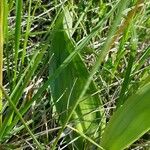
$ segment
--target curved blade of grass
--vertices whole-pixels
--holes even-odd
[[[140,137],[150,129],[150,121],[149,117],[150,111],[149,105],[150,107],[150,84],[148,84],[148,85],[139,90],[136,95],[134,95],[127,100],[122,107],[119,108],[113,116],[110,121],[104,132],[103,136],[102,137],[102,141],[101,146],[105,148],[107,150],[119,150],[124,149],[126,148]]]
[[[115,76],[116,71],[117,73],[117,68],[119,65],[120,61],[123,57],[126,51],[125,50],[125,42],[128,40],[129,36],[129,28],[128,26],[126,30],[125,30],[119,43],[119,45],[116,58],[115,57],[114,68],[112,70],[113,75],[113,79]]]
[[[5,90],[0,84],[0,88],[3,93],[5,97],[8,101],[15,112],[24,126],[34,141],[36,145],[37,145],[40,150],[44,149],[43,148],[37,140],[32,132],[28,126],[25,121],[22,117],[18,110],[13,102],[10,98],[5,91]]]

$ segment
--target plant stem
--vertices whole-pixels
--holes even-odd
[[[3,8],[4,8],[3,4],[3,0],[0,0],[0,83],[2,86],[3,78]],[[2,109],[2,93],[0,90],[0,128],[2,125],[2,113],[1,115]]]

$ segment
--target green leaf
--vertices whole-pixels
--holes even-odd
[[[112,44],[112,38],[114,35],[117,29],[117,27],[120,22],[120,21],[122,14],[121,12],[124,10],[127,3],[124,3],[124,1],[119,1],[116,5],[117,7],[117,4],[119,8],[120,8],[117,14],[117,16],[113,23],[113,24],[108,34],[108,36],[105,43],[102,48],[101,52],[98,57],[96,63],[93,68],[85,83],[84,84],[84,85],[77,99],[74,104],[74,106],[73,106],[71,111],[69,113],[62,126],[61,130],[60,130],[56,139],[53,144],[52,149],[54,150],[56,146],[61,135],[61,134],[70,120],[73,114],[77,108],[77,107],[79,104],[79,103],[84,97],[88,91],[88,90],[93,79],[93,77],[99,68],[99,67],[106,56]],[[112,8],[115,9],[115,8],[116,7]],[[98,31],[97,29],[96,31]]]
[[[88,71],[79,53],[73,60],[62,72],[53,82],[51,85],[52,94],[54,103],[55,104],[57,113],[60,114],[60,122],[63,124],[66,118],[69,114],[71,108],[75,105],[76,101],[79,96],[86,81],[89,75]],[[81,132],[87,133],[89,135],[93,133],[94,133],[100,122],[103,111],[98,108],[103,104],[97,94],[93,96],[91,95],[97,91],[95,84],[92,82],[89,87],[88,91],[87,91],[84,99],[80,102],[73,115],[71,121],[75,121],[75,125],[77,129]],[[61,14],[57,20],[53,31],[51,44],[50,55],[54,52],[54,55],[52,63],[50,66],[50,74],[53,74],[56,70],[70,54],[75,48],[75,44],[74,44],[72,39],[68,36],[70,35],[68,28],[69,30],[71,27],[71,22],[70,24],[71,18],[67,15],[69,15],[69,11],[65,10],[65,16],[62,12]],[[67,28],[67,24],[69,20],[69,25]],[[100,130],[99,133],[100,135]]]
[[[118,109],[111,119],[106,128],[102,137],[102,141],[101,146],[107,150],[121,150],[126,148],[139,138],[150,129],[150,121],[149,117],[150,113],[150,84],[146,85],[148,86],[145,86],[139,90],[136,94],[131,97],[125,102],[123,106]]]

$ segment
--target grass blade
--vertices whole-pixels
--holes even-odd
[[[76,129],[68,125],[67,126],[67,127],[76,132],[80,135],[86,139],[90,142],[101,150],[104,150],[101,146],[94,141],[83,133],[84,132],[79,131]]]
[[[22,57],[21,62],[22,60],[22,65],[24,65],[24,61],[26,53],[26,49],[28,41],[29,33],[30,33],[31,19],[31,8],[32,0],[29,0],[29,4],[28,13],[27,23],[25,35],[23,48]]]
[[[150,102],[149,100],[150,96],[150,84],[148,84],[148,85],[139,90],[136,95],[134,95],[127,100],[122,107],[120,107],[112,117],[107,127],[106,128],[102,137],[102,141],[101,146],[105,148],[107,150],[111,149],[112,150],[116,150],[125,149],[150,129],[150,118],[149,120],[150,108],[149,110]],[[117,127],[117,131],[116,129]]]
[[[17,68],[18,60],[18,54],[20,42],[21,32],[21,27],[22,13],[22,0],[16,0],[16,19],[15,34],[15,54],[14,58],[15,62],[14,74],[14,87],[16,83],[15,82],[16,82],[17,74],[17,70],[18,66]]]
[[[129,56],[130,54],[128,64],[125,74],[124,81],[123,81],[119,97],[117,101],[117,107],[120,107],[124,102],[126,98],[126,92],[128,89],[130,82],[132,78],[131,79],[131,75],[133,64],[135,60],[136,53],[137,47],[137,36],[134,29],[134,27],[132,24],[132,35],[133,33],[131,40],[131,48],[130,48],[131,50]]]
[[[4,5],[4,1],[2,0],[0,2],[0,83],[2,86],[3,82],[3,16],[4,10],[3,7],[4,9],[3,3]],[[0,90],[0,128],[2,125],[2,112],[1,114],[2,110],[2,93]]]

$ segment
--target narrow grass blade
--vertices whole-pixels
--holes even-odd
[[[76,129],[68,125],[67,126],[67,127],[76,132],[87,140],[91,143],[97,147],[101,150],[104,150],[101,146],[94,141],[89,137],[84,134],[83,132],[79,131]]]
[[[126,92],[128,89],[131,79],[131,75],[133,64],[134,63],[137,50],[137,36],[132,22],[132,29],[131,27],[132,31],[131,44],[130,52],[129,56],[130,55],[129,57],[128,64],[125,74],[124,81],[123,81],[119,97],[117,103],[117,107],[120,107],[124,102],[126,98]]]
[[[150,54],[150,46],[148,46],[145,50],[140,58],[136,63],[134,66],[134,68],[133,73],[134,73],[140,69],[145,63],[145,60],[149,58]]]
[[[3,36],[4,38],[3,33],[3,20],[4,8],[4,4],[3,6],[4,2],[5,1],[1,0],[0,3],[0,83],[2,86],[3,82]],[[2,112],[1,114],[2,110],[2,93],[0,90],[0,128],[2,125]]]
[[[128,26],[126,30],[125,30],[123,35],[119,43],[118,52],[117,50],[117,55],[114,62],[114,68],[112,69],[113,77],[114,79],[114,77],[117,72],[117,68],[119,65],[120,61],[123,57],[126,52],[125,49],[125,44],[127,41],[129,37],[129,28]]]
[[[21,27],[22,13],[22,0],[16,0],[16,19],[15,34],[15,54],[14,58],[15,64],[14,73],[14,87],[16,83],[15,82],[16,82],[17,74],[17,70],[18,66],[17,68],[18,60],[18,54],[20,42],[21,32]]]
[[[24,65],[24,61],[26,53],[26,49],[28,41],[29,33],[30,33],[31,19],[31,8],[32,0],[29,0],[29,4],[28,13],[27,23],[25,35],[23,48],[22,57],[21,62],[22,60],[22,65]]]

